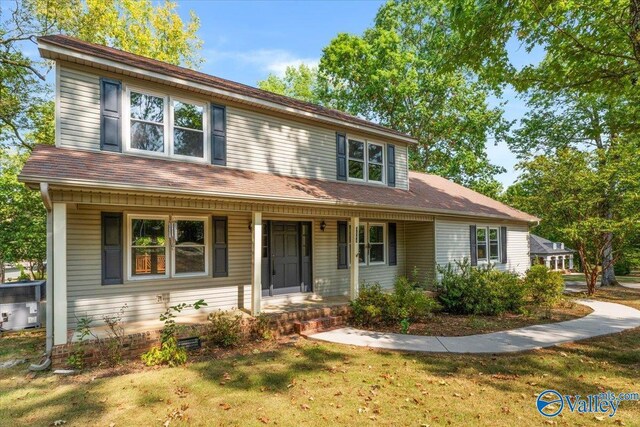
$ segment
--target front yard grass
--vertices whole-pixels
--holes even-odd
[[[621,276],[617,275],[616,280],[621,283],[640,283],[640,276],[633,275]],[[566,281],[573,281],[584,282],[585,278],[584,274],[573,273],[575,274],[564,274],[562,278]],[[601,277],[598,275],[598,284]]]
[[[400,353],[313,342],[302,339],[289,343],[265,344],[215,358],[208,356],[178,368],[143,368],[140,362],[130,362],[115,371],[94,369],[72,377],[60,377],[47,373],[29,377],[24,365],[0,372],[0,425],[50,425],[59,420],[67,421],[65,426],[97,425],[102,426],[165,425],[220,425],[225,426],[278,425],[282,426],[371,425],[450,425],[537,426],[550,424],[535,409],[536,395],[546,389],[555,389],[564,394],[594,394],[604,390],[637,392],[640,373],[640,328],[623,333],[526,353],[482,356]],[[553,425],[637,425],[640,418],[640,402],[622,402],[615,418],[573,414],[567,411],[549,422]],[[640,291],[617,288],[613,290],[598,290],[597,298],[640,308]],[[12,344],[15,350],[3,352],[0,360],[5,360],[21,348]],[[0,338],[0,348],[5,348],[8,337]],[[25,341],[26,346],[38,346],[36,342]]]

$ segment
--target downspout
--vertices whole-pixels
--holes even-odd
[[[47,213],[46,231],[47,235],[46,239],[46,251],[47,265],[46,270],[47,278],[45,283],[46,295],[46,318],[45,322],[46,338],[46,349],[45,358],[43,362],[39,364],[33,364],[28,368],[32,371],[39,371],[47,369],[51,363],[50,355],[53,345],[53,288],[53,276],[52,272],[54,267],[53,252],[53,227],[52,204],[48,183],[41,181],[40,186],[41,197],[45,206]]]

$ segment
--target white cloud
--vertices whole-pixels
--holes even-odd
[[[205,55],[209,64],[225,61],[231,61],[246,67],[255,67],[263,71],[273,73],[279,76],[283,76],[288,66],[298,66],[303,63],[310,66],[317,66],[319,62],[319,58],[301,58],[286,50],[278,49],[262,49],[246,51],[231,51],[211,50],[205,51]]]

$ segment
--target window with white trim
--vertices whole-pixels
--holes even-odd
[[[379,223],[360,223],[358,230],[358,255],[360,265],[369,265],[384,264],[386,261],[386,255],[385,224]]]
[[[479,262],[500,261],[500,229],[497,227],[484,227],[478,226],[476,230],[476,239],[477,259]]]
[[[207,111],[206,104],[198,101],[187,100],[166,95],[130,88],[127,92],[128,112],[125,133],[127,137],[127,149],[134,152],[156,155],[171,156],[183,159],[206,161],[209,154],[207,142]]]
[[[129,279],[138,279],[149,277],[159,278],[166,277],[176,277],[196,275],[206,275],[208,271],[208,217],[180,217],[133,215],[128,216],[129,244]]]
[[[348,178],[352,180],[373,182],[384,183],[384,145],[376,143],[359,141],[360,140],[348,139]]]

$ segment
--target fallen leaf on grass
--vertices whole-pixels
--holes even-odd
[[[264,417],[259,417],[258,420],[264,424],[268,424],[270,420],[267,417],[263,416]]]
[[[230,405],[227,403],[220,403],[219,405],[223,410],[227,411],[227,410],[231,409],[231,405]]]
[[[300,406],[302,410],[309,410],[311,409],[309,405],[305,404],[301,404]]]

